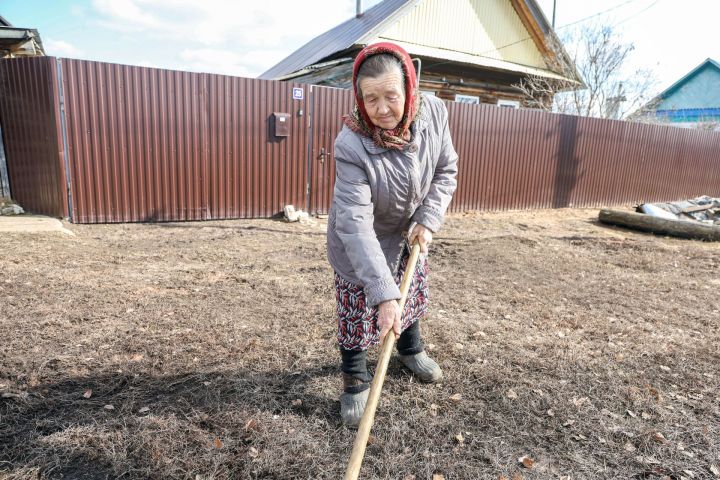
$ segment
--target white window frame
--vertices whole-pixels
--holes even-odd
[[[480,100],[478,96],[464,95],[460,94],[456,94],[455,97],[455,102],[459,103],[470,104],[480,104]]]
[[[515,100],[499,99],[498,98],[497,106],[503,108],[512,108],[519,109],[520,107],[520,102]]]

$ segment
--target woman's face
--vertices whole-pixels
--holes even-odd
[[[375,78],[367,77],[361,79],[359,83],[365,108],[370,119],[375,126],[385,129],[394,129],[403,117],[405,98],[402,74],[399,69],[396,69]]]

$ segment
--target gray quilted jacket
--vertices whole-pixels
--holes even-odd
[[[343,127],[335,142],[336,181],[333,200],[328,219],[327,245],[329,262],[337,274],[349,282],[363,286],[369,307],[385,301],[400,298],[400,291],[394,280],[404,245],[404,233],[414,221],[435,232],[441,227],[447,207],[456,188],[457,158],[449,132],[447,109],[441,100],[431,96],[423,96],[423,107],[411,126],[412,142],[402,151],[385,149],[377,146],[372,140]]]

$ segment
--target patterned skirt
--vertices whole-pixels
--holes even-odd
[[[366,305],[366,298],[363,287],[348,282],[335,273],[336,309],[338,317],[338,331],[337,336],[340,347],[349,350],[361,351],[379,343],[380,329],[377,324],[378,314],[377,307],[370,307]],[[425,315],[427,311],[429,294],[428,281],[429,270],[426,256],[422,256],[418,262],[411,283],[401,322],[403,331]],[[395,280],[399,286],[403,277],[409,258],[409,253],[406,248],[401,259]]]

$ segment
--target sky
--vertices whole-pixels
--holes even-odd
[[[0,0],[0,14],[15,26],[38,29],[48,55],[163,68],[256,77],[311,39],[355,15],[356,0]],[[567,29],[593,22],[614,27],[620,40],[635,46],[628,63],[628,71],[650,68],[658,79],[658,92],[668,87],[709,57],[720,61],[720,44],[715,33],[720,12],[720,0],[556,0],[556,28],[561,35]],[[552,17],[553,0],[537,0],[549,21]],[[381,0],[364,0],[366,10]]]

